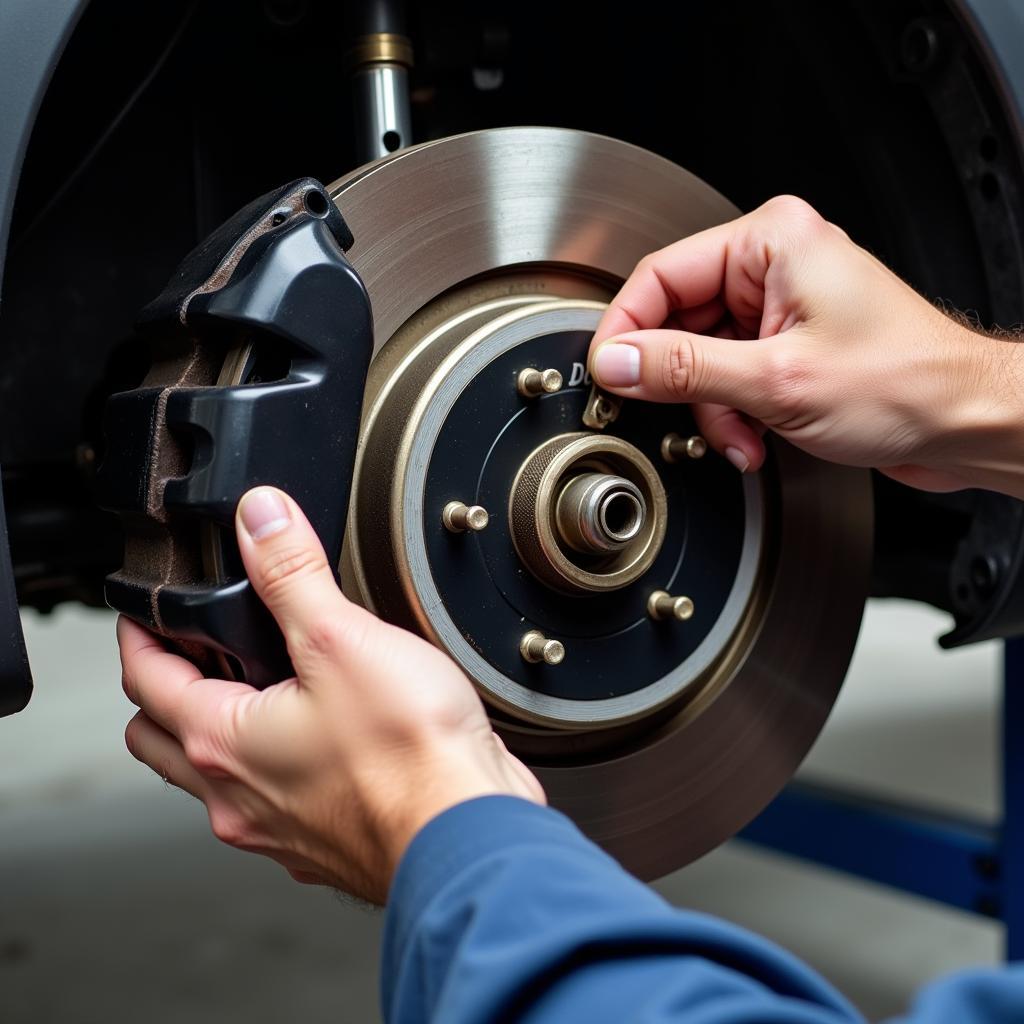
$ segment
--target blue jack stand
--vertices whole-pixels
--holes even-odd
[[[862,797],[827,787],[792,782],[738,838],[999,921],[1004,923],[1006,958],[1024,961],[1024,639],[1005,643],[1003,680],[1002,785],[1003,820],[995,825],[963,818],[939,816],[907,806]]]

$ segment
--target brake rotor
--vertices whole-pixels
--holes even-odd
[[[697,433],[686,408],[626,402],[618,419],[601,432],[585,428],[587,348],[605,304],[644,254],[739,214],[722,196],[683,169],[632,145],[570,130],[492,129],[406,149],[335,182],[329,189],[357,239],[349,255],[367,287],[373,304],[376,352],[369,376],[341,575],[345,592],[387,619],[417,631],[448,652],[476,685],[507,745],[536,770],[552,802],[638,875],[652,878],[687,863],[743,828],[790,777],[825,723],[852,654],[866,593],[871,544],[869,475],[820,462],[776,442],[761,473],[741,475],[717,455],[666,460],[666,437]],[[244,347],[228,356],[219,384],[244,381],[251,362]],[[206,566],[218,564],[211,538]],[[520,376],[532,369],[532,391]]]

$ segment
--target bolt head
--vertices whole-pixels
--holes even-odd
[[[560,664],[565,656],[565,649],[561,642],[546,638],[539,630],[529,630],[522,638],[520,642],[520,652],[525,661],[532,663],[543,663],[551,666]]]
[[[686,440],[686,453],[690,458],[697,459],[701,458],[707,453],[707,444],[704,438],[699,436],[692,436]]]
[[[541,386],[544,392],[550,394],[556,393],[562,388],[563,382],[563,378],[561,373],[556,369],[551,368],[541,371]]]
[[[676,433],[669,433],[663,438],[660,448],[662,458],[669,463],[676,463],[685,456],[691,459],[700,459],[707,453],[707,442],[703,437],[696,435],[685,438]]]
[[[565,649],[563,644],[556,640],[547,640],[543,647],[542,655],[544,663],[552,666],[560,664],[564,660],[565,654]]]
[[[481,506],[475,505],[469,507],[465,513],[465,524],[467,529],[477,532],[484,530],[489,525],[489,513]]]
[[[445,528],[454,533],[461,533],[467,531],[477,532],[486,528],[489,522],[489,513],[482,507],[477,505],[467,506],[461,501],[450,501],[442,511],[442,521]]]
[[[688,596],[673,597],[665,591],[659,590],[650,594],[647,603],[647,610],[649,617],[656,621],[663,621],[673,619],[677,621],[685,621],[691,618],[694,613],[694,603]]]

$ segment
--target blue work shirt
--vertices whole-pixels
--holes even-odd
[[[466,802],[437,817],[418,834],[403,858],[391,889],[383,949],[382,1000],[387,1024],[496,1024],[681,1024],[863,1024],[863,1018],[841,994],[801,961],[756,935],[712,917],[675,908],[618,866],[560,813],[510,797],[486,797]],[[1024,1024],[1024,965],[964,972],[925,987],[903,1022],[916,1024]]]

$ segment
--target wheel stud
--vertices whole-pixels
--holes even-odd
[[[534,398],[544,394],[552,394],[557,392],[562,388],[563,382],[562,374],[556,369],[552,368],[541,370],[533,368],[527,368],[520,372],[517,379],[517,390],[523,397]]]
[[[692,600],[685,596],[672,596],[668,592],[659,590],[652,593],[648,599],[647,606],[648,615],[654,620],[659,621],[673,619],[679,621],[685,621],[691,618],[694,612],[694,605]]]
[[[525,661],[532,663],[544,663],[552,666],[560,664],[564,660],[565,652],[563,644],[556,640],[546,638],[542,633],[536,630],[530,630],[522,638],[520,644],[520,652]]]
[[[669,433],[661,442],[661,455],[666,462],[673,463],[681,461],[685,458],[700,459],[707,453],[707,443],[703,437],[696,435],[684,438],[675,433]]]
[[[442,515],[442,522],[446,529],[454,533],[460,533],[468,531],[478,532],[484,530],[489,522],[489,514],[483,507],[478,505],[468,506],[464,503],[459,501],[450,501],[444,508]]]

